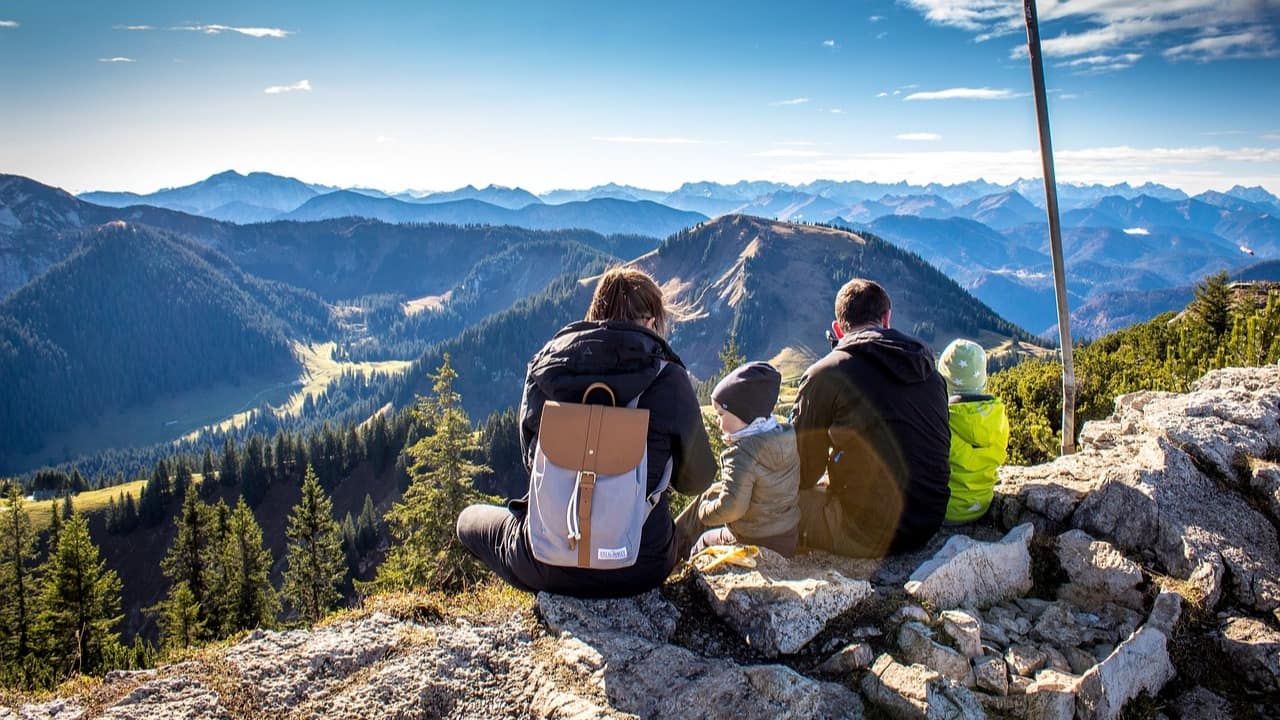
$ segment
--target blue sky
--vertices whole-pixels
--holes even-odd
[[[667,190],[685,181],[760,179],[803,182],[819,178],[952,183],[979,177],[1002,182],[1039,173],[1033,108],[1019,0],[875,0],[822,3],[732,2],[465,2],[72,2],[0,0],[0,172],[19,173],[72,190],[125,189],[143,192],[188,183],[225,169],[268,171],[335,185],[427,190],[496,182],[541,191],[616,181]],[[1280,0],[1040,0],[1059,179],[1084,182],[1157,181],[1196,192],[1240,183],[1280,189]]]

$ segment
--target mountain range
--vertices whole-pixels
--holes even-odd
[[[92,346],[46,332],[56,310],[109,299],[113,306],[130,307],[122,283],[139,282],[135,295],[178,311],[185,307],[184,286],[162,278],[217,275],[190,290],[195,298],[221,294],[237,297],[214,323],[230,336],[262,326],[263,372],[297,373],[297,345],[335,342],[335,361],[354,364],[418,359],[417,375],[399,389],[370,389],[376,395],[406,399],[443,350],[453,347],[475,364],[472,410],[487,411],[511,404],[496,379],[521,373],[528,352],[567,319],[581,315],[590,277],[609,265],[631,260],[658,276],[692,314],[676,335],[695,374],[713,371],[719,348],[731,330],[750,353],[795,368],[823,350],[822,331],[837,281],[856,271],[884,279],[900,302],[896,318],[905,329],[940,341],[970,332],[1025,342],[1052,333],[1055,314],[1046,227],[1027,180],[1007,187],[980,181],[951,186],[819,181],[795,187],[763,182],[689,183],[670,193],[614,184],[538,197],[520,188],[468,186],[449,193],[338,190],[262,173],[228,173],[150,196],[83,196],[106,202],[153,203],[108,208],[20,176],[0,176],[0,290],[15,378],[44,377],[31,386],[46,394],[54,381],[36,372],[42,362],[82,378],[109,375],[67,364]],[[1182,304],[1192,283],[1220,269],[1274,274],[1280,253],[1280,199],[1257,187],[1187,196],[1174,189],[1151,186],[1064,186],[1063,221],[1069,297],[1078,338]],[[140,272],[100,278],[82,268],[108,255],[91,239],[113,234],[100,226],[116,221],[155,257],[131,256]],[[147,392],[105,394],[100,408],[76,392],[76,405],[53,404],[41,427],[65,428],[67,418],[90,418],[122,405],[147,403]],[[271,221],[244,223],[203,216],[227,206],[263,208],[276,213]],[[24,449],[33,444],[29,397],[10,416]],[[167,354],[155,353],[132,360],[139,373],[166,373]],[[214,375],[177,376],[160,394],[209,383]],[[145,313],[130,311],[122,337],[138,338]],[[180,323],[165,321],[178,347],[191,347]],[[273,288],[280,302],[256,300],[246,287]],[[224,366],[253,366],[230,348]],[[109,326],[107,315],[84,314]]]

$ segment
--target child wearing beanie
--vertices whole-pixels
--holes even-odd
[[[730,544],[753,544],[767,547],[787,557],[796,552],[800,514],[797,502],[799,483],[799,459],[794,431],[790,425],[779,423],[772,413],[780,392],[781,374],[767,362],[749,362],[735,369],[716,386],[712,393],[712,399],[727,446],[721,455],[721,478],[683,511],[676,521],[682,555],[694,554],[711,545]]]
[[[939,371],[946,383],[949,395],[949,423],[951,431],[950,463],[951,475],[949,484],[951,495],[944,520],[950,523],[972,522],[985,514],[991,502],[998,468],[1006,460],[1010,430],[1004,407],[1000,399],[986,394],[987,374],[986,356],[981,346],[969,340],[956,339],[945,348],[939,360]]]

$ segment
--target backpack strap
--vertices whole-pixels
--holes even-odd
[[[669,457],[666,463],[663,474],[658,485],[653,492],[648,495],[646,499],[651,509],[657,505],[662,495],[670,486],[671,477],[673,473],[673,459]],[[659,361],[659,370],[649,387],[654,383],[670,363],[664,359]],[[626,407],[637,408],[640,397],[650,388],[647,388],[630,401]]]

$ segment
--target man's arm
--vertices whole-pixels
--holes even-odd
[[[837,389],[827,378],[831,370],[811,369],[802,379],[790,420],[795,429],[800,460],[800,489],[807,489],[813,487],[826,469],[830,448],[829,430],[834,419],[835,393]]]

